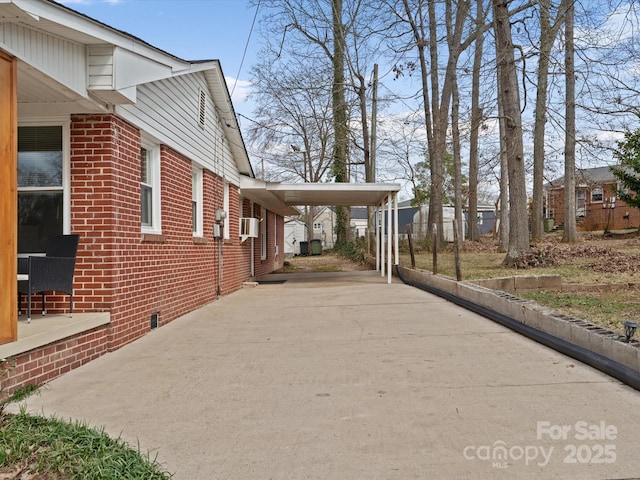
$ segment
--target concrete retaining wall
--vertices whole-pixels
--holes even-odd
[[[562,314],[553,309],[525,300],[499,289],[494,290],[470,281],[458,282],[452,279],[423,271],[400,267],[402,273],[406,278],[446,292],[465,300],[482,306],[514,319],[519,322],[594,352],[637,371],[640,371],[640,342],[634,339],[629,343],[624,342],[624,335],[579,319]],[[495,285],[509,286],[537,284],[536,290],[547,282],[556,283],[555,276],[527,276],[532,279],[527,282],[505,279],[495,279],[503,282],[496,282]]]

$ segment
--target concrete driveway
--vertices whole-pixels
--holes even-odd
[[[154,454],[179,480],[248,479],[624,479],[640,476],[639,393],[596,371],[522,337],[486,319],[425,292],[397,283],[389,285],[374,273],[301,276],[286,282],[244,289],[185,316],[131,344],[55,380],[40,395],[28,401],[29,410],[86,420]]]

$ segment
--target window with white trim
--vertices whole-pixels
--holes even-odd
[[[48,238],[54,236],[69,232],[69,150],[68,145],[69,131],[67,123],[48,124],[18,125],[18,253],[45,253]]]
[[[224,180],[223,189],[223,210],[226,212],[227,216],[224,223],[224,239],[230,239],[230,216],[229,203],[230,187],[228,182]]]
[[[160,198],[160,150],[159,146],[143,141],[140,150],[140,171],[141,193],[141,217],[142,231],[148,233],[161,233]]]
[[[586,217],[586,190],[577,190],[576,193],[576,217]]]
[[[602,203],[603,201],[603,188],[601,187],[594,187],[591,191],[591,203]]]
[[[203,236],[203,173],[202,169],[194,165],[192,171],[192,227],[194,236]]]

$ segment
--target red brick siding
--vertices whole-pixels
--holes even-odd
[[[2,381],[3,393],[8,393],[19,387],[27,384],[42,383],[49,381],[56,377],[97,358],[107,352],[107,327],[100,327],[71,338],[67,339],[31,351],[18,357],[15,367],[9,371],[6,379]]]
[[[283,267],[284,263],[284,222],[283,218],[270,211],[262,209],[258,206],[255,206],[255,214],[262,218],[262,222],[266,222],[267,228],[267,254],[264,260],[261,257],[261,237],[255,238],[254,260],[256,277],[260,277]],[[276,241],[279,246],[278,251],[278,255],[276,255]]]
[[[615,208],[611,209],[603,208],[603,202],[591,202],[591,187],[586,190],[586,213],[584,217],[577,217],[577,229],[583,231],[601,231],[608,227],[609,230],[619,230],[640,225],[640,211],[636,208],[630,206],[618,198],[615,203]],[[564,189],[549,190],[549,208],[553,213],[554,225],[564,225]],[[615,184],[603,185],[603,197],[605,198],[617,195]]]
[[[97,356],[132,341],[149,331],[151,313],[159,313],[159,324],[163,325],[182,315],[216,299],[218,291],[218,239],[213,238],[215,210],[223,207],[223,179],[209,170],[203,170],[203,238],[194,239],[192,231],[192,162],[165,145],[160,146],[161,178],[161,237],[141,234],[140,203],[140,130],[113,115],[74,115],[71,119],[70,161],[71,175],[71,232],[81,234],[74,281],[74,312],[111,312],[111,323],[107,327],[71,338],[52,346],[26,353],[18,358],[18,368],[11,372],[10,382],[15,385],[30,381],[46,381]],[[222,279],[220,293],[227,294],[241,287],[250,277],[251,239],[241,243],[238,234],[240,211],[238,186],[230,185],[228,219],[231,237],[222,241]],[[283,219],[270,212],[264,212],[269,228],[269,256],[261,262],[259,238],[255,241],[256,275],[261,276],[283,265],[284,232]],[[68,295],[47,295],[48,312],[59,313],[68,311]],[[245,199],[242,206],[243,216],[251,216],[251,203]],[[276,237],[279,243],[280,256],[274,256]]]

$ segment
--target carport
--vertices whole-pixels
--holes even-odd
[[[243,197],[262,204],[271,210],[284,216],[300,215],[299,211],[294,207],[313,206],[375,207],[374,224],[376,244],[376,269],[382,276],[387,275],[387,282],[392,283],[392,266],[399,263],[398,244],[398,193],[401,187],[399,184],[374,183],[289,183],[269,182],[247,177],[241,177],[240,192]],[[393,230],[393,242],[386,232]]]

